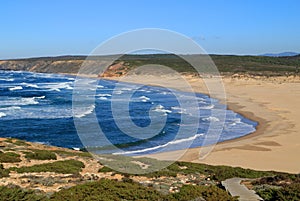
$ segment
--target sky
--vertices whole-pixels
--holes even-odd
[[[267,53],[275,53],[289,51],[300,52],[300,0],[185,0],[147,0],[112,0],[108,1],[84,0],[53,0],[49,1],[31,0],[0,1],[0,59],[35,57],[42,56],[73,55],[86,55],[103,42],[116,35],[133,30],[145,28],[157,28],[166,29],[177,32],[193,39],[208,53],[219,54],[226,54],[253,55]]]

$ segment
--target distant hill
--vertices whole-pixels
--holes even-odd
[[[299,73],[300,61],[300,54],[295,56],[247,56],[225,55],[209,55],[221,73],[231,74],[234,73],[246,73],[256,75],[283,75]],[[118,60],[114,61],[111,56],[95,56],[88,59],[89,66],[99,65],[99,61],[103,66],[106,62],[110,67],[102,76],[106,77],[115,76],[121,76],[139,66],[150,64],[158,64],[168,66],[174,70],[181,73],[195,73],[195,69],[188,63],[180,57],[172,54],[150,54],[148,55],[126,55],[120,56]],[[83,63],[86,60],[87,56],[60,56],[58,57],[46,57],[22,59],[0,60],[0,70],[17,70],[37,72],[48,73],[66,73],[77,74]],[[202,57],[200,55],[189,55],[190,59]],[[282,53],[279,55],[289,55]],[[99,74],[95,73],[96,77]]]
[[[293,56],[300,55],[300,53],[292,52],[284,52],[280,53],[268,53],[260,55],[261,56],[276,57],[282,57]]]

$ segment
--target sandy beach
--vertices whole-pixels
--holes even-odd
[[[199,153],[202,148],[193,148],[188,150],[179,160],[190,162],[211,164],[212,165],[223,165],[236,166],[260,170],[271,170],[295,173],[300,173],[300,167],[299,157],[300,153],[300,124],[299,126],[300,112],[299,102],[300,98],[300,78],[291,76],[289,77],[274,77],[268,78],[262,77],[226,76],[222,78],[226,93],[228,108],[233,110],[259,123],[255,132],[240,138],[220,143],[215,146],[212,152],[203,159],[199,159]],[[167,77],[163,77],[150,76],[136,76],[130,76],[125,79],[121,78],[122,81],[136,82],[146,84],[153,84],[162,83],[167,86],[181,90],[188,90],[178,85],[178,78]],[[188,81],[195,91],[203,93],[208,93],[203,80],[187,75],[183,78]],[[181,151],[174,151],[151,155],[148,156],[159,159],[169,160],[183,152]]]

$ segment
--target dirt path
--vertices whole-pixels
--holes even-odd
[[[255,191],[251,190],[248,189],[245,185],[241,184],[242,179],[243,180],[246,180],[245,178],[231,178],[224,181],[222,181],[222,184],[226,189],[232,196],[239,196],[238,200],[241,201],[255,201],[264,200],[256,194]]]

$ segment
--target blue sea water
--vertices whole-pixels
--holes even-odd
[[[125,83],[118,83],[119,89],[115,90],[116,82],[107,80],[96,80],[81,78],[93,82],[97,81],[97,88],[93,103],[82,108],[82,110],[72,111],[72,99],[75,77],[65,75],[36,73],[19,71],[0,71],[0,136],[17,138],[29,141],[70,148],[87,146],[101,153],[110,153],[141,154],[154,153],[161,150],[172,150],[184,148],[184,142],[190,142],[190,147],[202,146],[210,124],[219,121],[218,116],[213,116],[211,111],[220,108],[225,108],[218,101],[203,94],[196,94],[198,103],[196,108],[192,108],[200,113],[199,126],[197,123],[197,132],[188,132],[190,127],[195,127],[182,122],[183,117],[193,118],[192,114],[187,112],[186,108],[181,108],[176,97],[184,97],[188,101],[192,94],[185,92],[176,91],[176,96],[169,89],[151,86],[135,86],[138,90],[131,92],[133,84]],[[252,121],[231,110],[226,110],[226,118],[218,142],[240,137],[255,131],[258,122]],[[157,118],[166,119],[166,123],[158,133],[150,138],[141,132],[139,138],[127,135],[119,126],[128,127],[133,123],[140,128],[146,128],[155,120],[149,117],[150,113],[156,114]],[[106,141],[96,140],[97,135],[92,132],[82,143],[75,127],[74,120],[84,119],[86,128],[90,128],[92,117],[95,112],[99,126],[107,139]],[[117,105],[122,105],[123,98],[129,93],[133,93],[129,106],[130,123],[125,115],[114,116],[111,107],[113,101],[117,101]],[[186,132],[179,139],[175,137],[181,126],[186,126]],[[119,95],[119,99],[112,99],[113,91]],[[116,124],[116,120],[122,123]],[[112,143],[117,147],[111,146]]]

